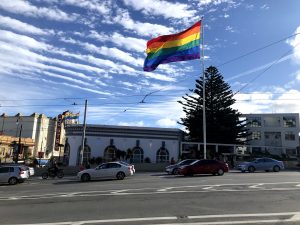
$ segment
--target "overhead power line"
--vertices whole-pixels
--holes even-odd
[[[285,37],[277,41],[271,43],[264,46],[251,51],[242,55],[229,60],[217,66],[217,67],[221,67],[225,65],[238,60],[245,57],[255,53],[259,51],[263,50],[274,45],[286,40],[292,37],[299,35],[300,33],[295,33],[295,34]]]

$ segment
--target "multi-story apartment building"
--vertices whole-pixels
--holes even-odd
[[[244,114],[243,117],[247,119],[247,128],[249,129],[248,144],[251,146],[252,152],[257,151],[267,151],[271,154],[281,155],[285,155],[289,157],[296,157],[297,153],[296,149],[299,145],[299,134],[300,130],[299,125],[299,113],[284,113],[282,114]]]
[[[4,135],[19,138],[20,136],[23,138],[29,138],[34,140],[34,145],[27,153],[29,157],[36,157],[47,158],[52,156],[58,156],[60,149],[54,146],[58,143],[55,142],[64,143],[64,131],[63,127],[60,127],[59,141],[56,141],[57,132],[58,128],[59,117],[51,118],[48,117],[43,114],[34,113],[29,116],[24,116],[19,113],[14,116],[9,116],[6,114],[2,114],[0,117],[0,131],[2,135]]]

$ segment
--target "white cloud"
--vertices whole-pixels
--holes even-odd
[[[224,16],[224,18],[229,18],[230,16],[230,15],[225,13]]]
[[[271,8],[266,4],[263,5],[259,8],[262,10],[269,10]]]
[[[229,26],[227,26],[226,25],[225,30],[233,33],[236,32],[233,27]]]
[[[6,28],[14,30],[22,33],[26,33],[40,35],[46,35],[52,32],[53,31],[45,31],[41,29],[31,25],[9,17],[1,16],[0,14],[0,26]]]
[[[100,33],[100,34],[96,31],[91,31],[91,34],[88,35],[88,37],[93,38],[102,42],[109,42],[107,41],[114,43],[114,44],[127,50],[132,50],[138,52],[145,52],[146,48],[146,43],[147,41],[143,39],[141,39],[130,37],[126,37],[123,35],[119,33],[115,32],[112,35],[108,35],[104,33]]]
[[[174,29],[169,27],[157,24],[148,23],[144,23],[136,21],[133,20],[130,16],[128,11],[119,9],[118,12],[117,16],[111,19],[116,23],[120,24],[121,25],[126,29],[132,31],[133,31],[142,36],[151,36],[153,37],[164,34],[170,34],[174,32]]]
[[[290,39],[286,42],[293,47],[294,61],[299,64],[300,64],[300,26],[296,29],[295,34],[298,34],[294,36],[295,37]]]
[[[132,6],[135,10],[140,11],[147,15],[156,15],[165,17],[166,19],[170,18],[174,18],[178,19],[194,17],[197,12],[196,10],[190,9],[191,6],[186,4],[178,3],[172,3],[167,1],[161,0],[162,1],[154,0],[123,0],[126,5],[128,6]]]
[[[133,122],[119,122],[118,125],[121,126],[134,126],[143,127],[144,126],[144,122],[142,121],[135,121]]]
[[[14,44],[16,46],[25,46],[32,49],[45,50],[49,48],[49,45],[46,44],[42,42],[40,42],[32,38],[27,36],[21,35],[8,31],[4,30],[0,30],[0,40],[5,42]]]
[[[33,5],[26,1],[20,0],[1,0],[0,3],[0,8],[9,12],[12,13],[24,15],[32,17],[40,17],[58,21],[73,21],[77,18],[76,17],[73,13],[73,15],[69,15],[66,13],[56,8],[37,7]]]
[[[157,125],[161,127],[165,127],[169,128],[172,127],[176,127],[178,126],[177,121],[178,120],[173,120],[169,118],[165,118],[158,120],[156,123]]]
[[[102,15],[109,14],[111,9],[110,9],[109,5],[109,1],[99,0],[101,1],[93,0],[65,0],[61,3],[71,5],[87,9],[92,11],[96,11],[96,12],[101,14]]]
[[[237,94],[235,97],[237,100],[233,107],[237,109],[242,113],[298,113],[300,110],[300,104],[298,103],[300,98],[300,91],[291,89],[289,90],[283,90],[280,88],[283,93],[279,95],[274,95],[271,93],[265,92],[267,93],[261,93],[241,94]]]
[[[160,74],[159,74],[151,72],[144,72],[143,75],[147,77],[163,81],[175,82],[177,80],[174,78],[166,75]]]

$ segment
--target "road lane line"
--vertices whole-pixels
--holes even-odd
[[[262,183],[258,184],[254,185],[248,187],[250,188],[261,188],[259,186],[265,185]]]
[[[291,222],[296,222],[300,221],[300,212],[283,212],[279,213],[267,213],[245,214],[233,214],[211,215],[189,216],[185,217],[190,220],[193,219],[205,219],[228,218],[241,218],[256,217],[279,216],[293,216],[288,219],[275,219],[251,220],[229,221],[212,221],[188,222],[188,221],[184,223],[180,222],[174,223],[160,224],[154,223],[157,225],[188,225],[186,224],[193,225],[216,225],[239,224],[252,224],[271,223],[275,223],[282,222],[280,223]],[[90,220],[74,221],[59,222],[45,223],[40,223],[20,224],[17,225],[38,225],[36,224],[43,225],[81,225],[85,224],[106,223],[119,223],[130,222],[153,221],[160,221],[173,220],[177,220],[180,218],[172,215],[168,217],[147,217],[135,218],[113,219]]]

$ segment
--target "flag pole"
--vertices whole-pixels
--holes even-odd
[[[204,58],[204,32],[203,15],[201,18],[201,33],[202,39],[201,37],[202,43],[202,69],[203,93],[203,137],[204,155],[204,159],[206,159],[207,158],[206,153],[207,153],[206,144],[206,116],[205,93],[205,75]]]

